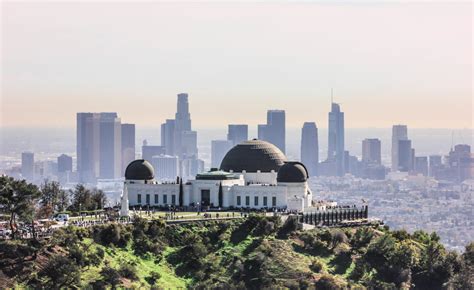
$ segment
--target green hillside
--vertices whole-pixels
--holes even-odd
[[[411,235],[403,231],[390,231],[385,228],[372,228],[318,229],[298,232],[296,223],[290,219],[283,225],[278,217],[251,216],[244,220],[222,222],[212,221],[182,225],[166,225],[160,220],[149,222],[139,219],[130,225],[109,224],[88,229],[69,227],[56,231],[53,237],[46,241],[3,241],[0,245],[0,286],[5,287],[44,287],[48,289],[66,287],[81,287],[108,288],[112,287],[176,289],[181,288],[273,288],[314,288],[321,289],[362,288],[468,289],[473,287],[473,276],[474,244],[470,244],[463,255],[446,251],[440,243],[438,235],[416,232]]]

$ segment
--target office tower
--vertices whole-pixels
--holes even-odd
[[[411,140],[399,140],[397,146],[398,150],[397,154],[398,160],[396,161],[398,165],[398,170],[402,172],[407,172],[411,170],[412,168],[412,155]]]
[[[429,158],[429,176],[432,177],[436,176],[436,173],[441,169],[442,165],[442,156],[440,155],[430,155]]]
[[[318,130],[316,124],[313,122],[305,122],[302,129],[301,146],[301,161],[306,167],[310,176],[317,176],[318,172],[319,153],[318,138]]]
[[[80,183],[95,183],[99,173],[99,126],[100,114],[96,113],[77,113],[77,134],[76,139],[77,161],[77,166],[78,178]]]
[[[179,176],[179,161],[177,156],[161,155],[153,156],[151,163],[155,170],[155,179],[163,181],[176,181],[177,176]]]
[[[154,156],[165,155],[166,155],[166,151],[165,147],[161,146],[151,145],[147,145],[146,139],[142,147],[142,159],[146,160],[151,163]]]
[[[21,168],[22,177],[28,181],[33,181],[35,177],[34,170],[35,172],[34,159],[34,153],[30,152],[23,152],[21,156],[22,157]]]
[[[99,166],[99,178],[104,179],[116,179],[122,177],[122,164],[121,159],[122,155],[121,136],[121,120],[118,118],[117,113],[100,113],[100,118],[99,137],[100,135],[99,144],[100,151]]]
[[[344,113],[340,109],[340,105],[336,103],[331,103],[331,111],[328,115],[329,122],[328,131],[328,160],[333,160],[336,164],[336,170],[335,174],[338,176],[342,176],[345,172],[344,167],[344,119]]]
[[[392,171],[397,171],[399,168],[398,159],[399,161],[398,151],[399,153],[398,147],[400,139],[401,140],[406,140],[408,139],[407,130],[407,126],[405,125],[394,125],[392,128],[392,139],[391,160],[391,165]]]
[[[166,122],[161,125],[161,146],[162,146],[167,149],[166,150],[166,154],[169,155],[174,155],[176,154],[175,145],[175,120],[173,119],[167,119]]]
[[[224,140],[215,140],[211,141],[211,167],[214,168],[220,168],[220,165],[222,160],[226,154],[233,146],[233,145],[232,141]]]
[[[122,164],[121,175],[123,176],[126,168],[131,162],[135,160],[135,124],[121,124],[121,146],[122,160]]]
[[[191,130],[191,122],[189,110],[188,94],[182,93],[178,94],[177,111],[175,115],[175,119],[169,119],[161,125],[161,145],[165,147],[167,155],[175,155],[182,159],[187,158],[198,155],[197,142],[197,132]]]
[[[448,162],[450,173],[451,180],[458,182],[462,182],[467,179],[470,179],[474,177],[474,157],[471,153],[471,149],[469,145],[463,144],[455,145],[454,150],[452,149],[450,150],[448,158]]]
[[[68,172],[72,172],[72,166],[73,160],[72,162],[72,157],[65,154],[61,154],[57,159],[57,171],[60,173]]]
[[[285,141],[286,135],[285,114],[285,110],[267,110],[267,123],[262,125],[258,125],[258,139],[264,140],[269,142],[273,144],[279,148],[285,154]]]
[[[196,175],[204,171],[204,161],[194,156],[192,157],[185,158],[181,160],[180,161],[180,175],[185,181],[192,178],[195,178]]]
[[[381,141],[378,139],[364,139],[362,143],[362,162],[367,163],[381,165]]]
[[[421,174],[425,176],[428,176],[428,157],[424,156],[418,156],[420,157],[415,157],[415,166],[414,171],[419,174]]]
[[[248,141],[248,125],[240,124],[230,124],[229,123],[228,128],[227,140],[231,141],[233,145],[234,146],[244,141]]]

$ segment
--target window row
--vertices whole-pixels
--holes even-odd
[[[271,207],[276,207],[277,203],[277,198],[276,196],[272,196],[271,205]],[[268,198],[267,196],[263,196],[263,201],[262,206],[265,207],[269,206],[268,203]],[[254,199],[253,206],[259,206],[259,196],[254,196]],[[242,198],[239,194],[237,197],[237,206],[243,206],[242,202]],[[250,196],[245,196],[245,206],[250,206]]]
[[[168,196],[167,194],[163,194],[162,197],[162,204],[168,204]],[[171,205],[176,205],[177,203],[176,196],[177,195],[173,194],[171,196]],[[151,195],[150,194],[146,194],[145,197],[145,204],[151,204],[150,199]],[[137,204],[142,204],[142,194],[137,194]],[[158,194],[154,194],[154,204],[159,204],[159,196]]]

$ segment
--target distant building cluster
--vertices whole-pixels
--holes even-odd
[[[178,176],[186,181],[205,171],[204,161],[200,158],[197,143],[197,132],[192,129],[188,93],[177,94],[177,109],[174,119],[167,119],[161,125],[161,144],[150,144],[144,139],[139,153],[136,147],[136,132],[135,124],[124,124],[115,112],[77,112],[76,143],[76,158],[71,154],[61,154],[56,161],[35,161],[35,154],[31,152],[23,152],[21,156],[21,168],[13,169],[11,174],[38,183],[45,179],[57,180],[64,184],[84,183],[94,185],[101,183],[117,183],[123,180],[126,167],[139,156],[150,163],[156,170],[155,178],[167,182],[175,181]],[[376,180],[397,179],[410,175],[430,177],[439,180],[458,183],[474,178],[474,156],[469,145],[461,144],[453,146],[447,155],[437,155],[421,156],[416,154],[415,146],[409,137],[407,125],[396,125],[392,126],[391,157],[391,164],[382,164],[382,141],[377,138],[367,138],[362,141],[361,158],[356,157],[345,148],[345,117],[340,104],[331,101],[331,109],[328,115],[328,144],[326,157],[321,159],[320,152],[318,128],[316,122],[305,122],[301,130],[300,156],[299,161],[305,164],[310,177],[319,176],[340,177],[348,174],[359,178]],[[267,110],[266,123],[257,125],[258,139],[272,144],[285,154],[286,148],[286,117],[285,110]],[[245,124],[229,124],[226,138],[211,141],[210,168],[219,168],[226,154],[236,146],[249,139],[249,126]]]

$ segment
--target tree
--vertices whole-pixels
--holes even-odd
[[[80,281],[80,269],[72,260],[60,255],[56,255],[51,258],[42,270],[38,273],[39,277],[45,280],[44,282],[46,287],[52,289],[71,288],[79,285]]]
[[[76,211],[87,210],[91,208],[92,201],[91,196],[91,191],[87,189],[84,185],[80,184],[78,184],[74,189],[70,191],[72,198],[71,210]]]
[[[219,207],[221,207],[222,209],[223,205],[223,191],[222,182],[220,182],[219,187],[218,197],[219,203]]]
[[[7,176],[0,176],[0,204],[9,216],[9,223],[12,234],[12,238],[15,238],[16,230],[16,217],[26,222],[33,222],[33,232],[34,230],[34,217],[36,200],[40,197],[40,192],[37,186],[27,182],[24,180],[19,181]]]
[[[91,198],[92,200],[94,205],[94,209],[103,209],[105,206],[107,202],[107,197],[103,191],[101,190],[95,189],[92,191]]]
[[[179,178],[179,205],[181,208],[184,204],[184,191],[183,187],[182,178]]]
[[[43,184],[42,184],[40,188],[41,190],[41,195],[40,204],[44,207],[48,206],[52,208],[54,212],[57,208],[60,200],[60,195],[62,190],[60,186],[59,182],[45,180]]]

